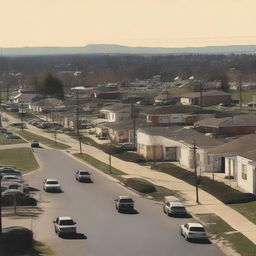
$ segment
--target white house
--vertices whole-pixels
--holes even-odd
[[[246,191],[250,193],[256,194],[256,150],[254,150],[249,152],[243,153],[237,156],[237,178],[238,186]]]
[[[100,117],[104,118],[109,122],[116,122],[128,119],[132,118],[131,117],[131,105],[127,104],[124,104],[119,103],[111,105],[110,105],[103,107],[100,111]]]
[[[150,127],[137,130],[137,152],[148,160],[153,160],[157,161],[161,160],[178,161],[182,165],[187,168],[194,168],[194,151],[193,147],[195,141],[196,145],[196,150],[197,164],[199,171],[205,172],[206,171],[211,171],[211,165],[209,165],[207,155],[207,149],[222,144],[218,140],[205,136],[205,135],[191,129],[187,129],[180,127]]]

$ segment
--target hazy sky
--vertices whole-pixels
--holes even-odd
[[[0,22],[0,47],[30,46],[82,46],[92,43],[106,43],[136,46],[157,46],[172,47],[241,44],[256,44],[256,0],[0,0],[1,7]]]

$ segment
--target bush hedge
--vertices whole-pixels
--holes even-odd
[[[256,200],[256,195],[249,193],[244,193],[237,190],[221,182],[215,181],[207,177],[202,176],[198,177],[199,185],[201,189],[209,193],[224,203],[229,204],[244,203]],[[183,180],[191,185],[195,185],[195,177],[193,172],[187,170],[170,163],[158,163],[154,168],[159,171],[166,173],[179,179]]]
[[[5,252],[7,256],[8,255],[20,255],[27,250],[32,248],[33,244],[33,235],[32,231],[26,228],[17,226],[16,226],[4,228],[3,229],[2,235],[0,239],[0,245],[1,251]]]
[[[155,186],[151,183],[145,180],[137,178],[129,178],[124,181],[124,184],[132,188],[141,193],[146,193],[144,194],[156,192],[156,190]]]

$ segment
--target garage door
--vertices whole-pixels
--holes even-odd
[[[167,147],[165,148],[166,154],[166,160],[175,161],[177,161],[177,148],[175,147]]]

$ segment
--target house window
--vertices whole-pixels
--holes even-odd
[[[242,164],[242,178],[243,180],[247,180],[247,166],[244,164]]]
[[[207,158],[208,165],[212,164],[211,163],[211,157],[209,155]]]

